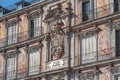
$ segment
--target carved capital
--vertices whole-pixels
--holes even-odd
[[[41,12],[36,11],[38,12],[28,13],[24,16],[26,16],[28,20],[31,19],[39,17],[40,13]]]
[[[27,48],[27,52],[30,53],[36,52],[39,51],[40,47],[39,45],[35,45],[37,46],[32,46]]]
[[[10,51],[12,52],[7,52],[5,55],[5,59],[13,58],[17,56],[17,51]]]
[[[98,32],[101,30],[98,28],[93,28],[95,29],[88,30],[78,33],[79,37],[82,38],[88,37],[91,36],[98,34]]]
[[[44,11],[43,7],[40,7],[40,9],[39,14],[43,14],[44,12]]]
[[[116,66],[117,67],[111,67],[110,70],[112,74],[114,74],[120,72],[120,67]]]

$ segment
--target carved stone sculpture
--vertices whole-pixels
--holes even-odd
[[[52,59],[57,59],[61,57],[64,52],[64,39],[65,35],[64,37],[64,32],[61,28],[63,25],[62,21],[60,22],[55,22],[53,26],[51,28],[50,38],[51,40],[51,49]]]

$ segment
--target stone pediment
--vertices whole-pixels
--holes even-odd
[[[65,18],[67,15],[67,11],[68,13],[67,9],[60,6],[56,7],[58,8],[53,9],[49,9],[47,14],[44,19],[44,22],[48,22],[62,18]]]

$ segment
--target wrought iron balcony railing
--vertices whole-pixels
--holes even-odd
[[[120,2],[113,2],[115,3],[110,3],[102,6],[95,9],[92,9],[87,12],[83,12],[79,14],[80,19],[82,19],[82,22],[88,21],[96,19],[107,16],[112,14],[119,13],[120,12],[119,5],[120,7]],[[117,4],[117,5],[116,6],[116,4]]]
[[[7,71],[7,73],[1,73],[0,76],[0,80],[15,80],[13,79],[17,80],[20,79],[31,76],[38,75],[40,74],[40,65],[36,65],[29,67],[29,69],[27,68],[23,68],[16,70],[11,71]]]
[[[38,26],[35,31],[30,31],[32,30],[25,31],[21,33],[11,35],[7,37],[0,38],[0,47],[2,47],[13,44],[17,43],[28,40],[33,39],[33,38],[41,36],[40,26],[38,30]],[[31,36],[31,34],[32,34],[32,35]]]
[[[14,71],[7,71],[7,74],[4,75],[6,75],[6,79],[8,80],[12,80],[10,79],[14,80],[16,77],[16,70],[12,70]]]
[[[117,48],[106,48],[108,49],[99,50],[91,52],[83,52],[81,51],[79,55],[79,64],[83,64],[90,63],[97,62],[105,60],[107,60],[117,57],[116,54],[117,56],[116,49]]]
[[[29,66],[29,68],[25,68],[19,69],[17,71],[17,77],[18,79],[27,77],[35,75],[39,75],[40,73],[40,65],[35,65],[33,66]]]

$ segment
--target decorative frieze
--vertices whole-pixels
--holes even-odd
[[[78,32],[79,37],[82,38],[92,36],[98,34],[98,32],[101,30],[98,28],[94,28],[94,29],[82,31],[80,32]]]
[[[114,66],[116,67],[111,67],[110,70],[112,74],[119,73],[120,71],[120,66]]]
[[[53,74],[49,75],[48,79],[49,78],[51,80],[65,80],[65,78],[67,74],[67,72],[65,70],[64,72],[58,73],[51,75]]]
[[[27,52],[30,53],[37,52],[40,48],[40,46],[38,45],[34,46],[32,46],[27,48]]]
[[[28,12],[26,15],[27,19],[31,19],[39,17],[40,15],[39,11],[31,13]]]
[[[79,74],[79,76],[80,80],[93,79],[94,80],[95,79],[95,75],[96,77],[99,73],[99,71],[97,70],[93,71],[92,71]]]
[[[5,57],[6,59],[13,58],[17,56],[17,51],[10,51],[12,52],[7,52],[5,55]]]
[[[120,22],[114,22],[108,21],[110,22],[106,23],[106,25],[111,31],[115,28],[119,28]]]

